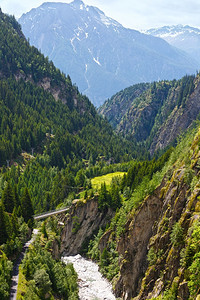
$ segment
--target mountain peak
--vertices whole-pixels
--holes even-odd
[[[185,25],[179,24],[177,25],[167,25],[162,27],[156,28],[152,28],[148,30],[143,31],[144,33],[149,34],[160,37],[164,38],[163,37],[163,35],[166,36],[175,36],[173,35],[188,33],[186,32],[200,34],[200,29],[198,28],[192,27],[188,25]]]
[[[70,3],[70,5],[76,8],[78,8],[82,9],[86,8],[86,6],[83,1],[79,0],[74,0],[74,1]]]
[[[165,26],[158,28],[153,28],[146,31],[144,33],[155,36],[156,37],[160,37],[173,46],[180,49],[189,54],[192,58],[196,60],[198,68],[199,68],[200,54],[200,28],[196,28],[188,25],[177,24],[179,25],[171,25]]]
[[[120,23],[105,15],[105,13],[96,7],[84,4],[82,0],[76,0],[68,4],[66,3],[51,3],[39,8],[24,15],[19,20],[26,37],[30,39],[30,43],[38,48],[54,62],[56,66],[71,77],[73,82],[76,82],[81,92],[87,95],[93,102],[97,106],[118,91],[134,83],[153,81],[160,79],[165,79],[180,78],[186,73],[190,74],[196,71],[197,67],[197,63],[181,52],[173,48],[164,41],[160,39],[142,34],[137,31],[124,28]]]

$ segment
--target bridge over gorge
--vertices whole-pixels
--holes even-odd
[[[33,216],[34,220],[38,220],[47,218],[47,217],[59,214],[65,212],[69,210],[69,207],[66,207],[58,210],[54,210],[42,213],[43,214],[38,214]],[[84,188],[80,187],[67,186],[65,187],[76,191],[77,194],[79,192]],[[78,199],[73,200],[75,201]]]
[[[66,207],[58,210],[56,210],[45,212],[41,214],[36,215],[32,216],[34,217],[34,220],[39,220],[44,219],[51,216],[56,215],[61,213],[66,212],[69,210],[69,207]]]

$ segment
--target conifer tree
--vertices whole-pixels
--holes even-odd
[[[42,225],[41,233],[42,232],[44,236],[45,239],[46,237],[48,240],[48,234],[47,233],[45,221],[44,221]]]
[[[116,209],[120,207],[121,205],[121,198],[119,193],[119,189],[118,186],[117,186],[114,184],[111,189],[111,197],[112,201],[111,206],[113,209]]]
[[[27,187],[26,187],[24,191],[24,193],[21,200],[22,215],[23,215],[25,222],[28,222],[28,220],[33,218],[34,213],[31,200]]]
[[[17,190],[17,185],[15,185],[14,188],[14,200],[15,206],[17,209],[20,205],[20,201],[19,196]]]
[[[6,226],[6,221],[4,208],[2,203],[0,201],[0,244],[1,244],[5,243],[8,237]]]
[[[104,210],[108,207],[109,207],[111,202],[111,198],[109,192],[107,190],[105,182],[102,185],[101,183],[101,188],[99,194],[98,203],[98,207],[100,210]]]
[[[10,219],[10,223],[12,227],[12,233],[16,236],[17,236],[19,228],[17,216],[17,211],[16,207],[15,207],[12,214]]]
[[[14,200],[14,196],[10,182],[8,180],[8,182],[2,194],[2,201],[5,208],[6,213],[7,212],[12,213],[15,205]]]
[[[45,210],[45,211],[49,211],[50,210],[51,198],[51,197],[49,192],[46,193],[44,204],[43,206]]]

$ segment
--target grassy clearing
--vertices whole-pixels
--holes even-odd
[[[92,187],[96,189],[100,189],[101,185],[101,184],[105,182],[108,187],[111,183],[113,177],[118,177],[118,176],[122,177],[122,176],[127,173],[123,172],[113,172],[115,173],[110,173],[102,176],[96,177],[91,180]]]

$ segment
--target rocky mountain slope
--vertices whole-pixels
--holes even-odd
[[[81,92],[87,95],[97,107],[119,90],[135,83],[144,82],[150,82],[155,80],[180,78],[186,74],[190,74],[195,72],[199,65],[186,54],[174,48],[161,39],[146,35],[134,30],[124,28],[121,24],[108,17],[96,7],[88,6],[79,0],[76,0],[70,4],[62,3],[45,3],[25,14],[19,20],[23,31],[26,37],[29,38],[31,44],[35,46],[39,49],[54,62],[56,66],[65,73],[70,75],[72,79],[78,86]]]
[[[80,94],[77,87],[73,85],[69,76],[65,77],[57,68],[34,47],[29,45],[21,31],[20,26],[14,18],[7,16],[0,12],[1,31],[0,36],[0,93],[1,105],[0,114],[1,118],[0,139],[0,166],[6,163],[6,160],[10,160],[14,158],[23,151],[31,151],[31,148],[45,147],[44,142],[48,143],[47,152],[52,157],[53,163],[61,168],[68,159],[68,163],[75,154],[76,159],[89,159],[90,155],[98,156],[98,151],[95,145],[99,144],[99,155],[104,155],[113,152],[113,146],[114,140],[118,138],[113,131],[110,125],[98,115],[93,105],[86,96]],[[107,146],[111,149],[104,151]],[[51,138],[47,141],[47,135]],[[119,156],[119,150],[115,153]],[[104,145],[102,145],[102,140],[104,140]],[[128,153],[126,148],[124,153]],[[112,157],[116,156],[111,154]]]
[[[192,57],[199,63],[200,61],[200,30],[199,28],[195,28],[187,25],[183,26],[184,25],[176,25],[172,26],[166,26],[159,28],[154,28],[144,31],[144,33],[159,37],[163,39],[173,46],[174,46],[186,52]]]
[[[199,246],[192,244],[200,238],[199,233],[199,167],[198,163],[199,157],[199,131],[194,139],[191,148],[185,140],[176,155],[177,160],[172,169],[170,169],[157,189],[148,197],[144,201],[133,217],[130,217],[126,225],[125,233],[119,241],[118,246],[118,251],[122,256],[120,272],[121,276],[116,286],[118,296],[122,295],[121,289],[126,300],[134,296],[136,300],[151,299],[195,299],[198,293],[198,280],[196,277],[196,283],[192,283],[194,273],[199,274],[198,261]]]
[[[199,163],[200,155],[200,131],[196,129],[189,132],[172,153],[161,172],[155,173],[150,181],[143,179],[141,184],[135,188],[131,197],[126,200],[113,219],[103,234],[97,235],[89,245],[93,245],[92,251],[99,254],[99,260],[100,268],[105,267],[108,276],[118,263],[119,266],[117,275],[111,277],[116,297],[127,299],[144,300],[148,299],[161,300],[173,299],[186,300],[198,299],[200,281],[199,277],[200,273],[199,261],[200,245],[199,247],[200,233],[199,229],[200,219],[199,197],[200,193]],[[63,229],[62,242],[62,251],[70,252],[70,246],[65,237],[67,231],[70,235],[70,243],[79,245],[75,234],[71,233],[74,227],[72,221],[74,216],[80,216],[80,222],[89,220],[94,228],[95,220],[91,218],[91,209],[87,212],[86,207],[92,207],[93,203],[89,200],[85,204],[81,203],[74,208],[72,215],[67,217],[67,222]],[[88,226],[79,226],[77,230],[77,236],[87,236]],[[141,197],[137,191],[141,190],[143,184],[147,190]],[[81,247],[74,247],[76,253]],[[118,252],[118,262],[112,257],[116,257]],[[136,198],[140,196],[140,203]],[[96,223],[99,224],[99,216]],[[112,264],[110,268],[108,261]]]
[[[199,101],[200,95],[200,86],[199,75],[195,76],[187,76],[178,81],[163,81],[149,85],[146,84],[133,86],[122,91],[113,96],[110,100],[106,101],[103,106],[98,109],[99,113],[106,117],[113,126],[117,132],[134,137],[139,142],[145,142],[151,154],[160,149],[163,149],[176,139],[176,137],[187,129],[198,116],[200,111]]]

